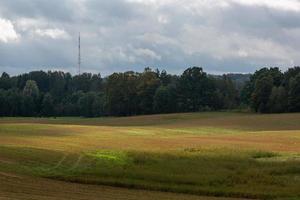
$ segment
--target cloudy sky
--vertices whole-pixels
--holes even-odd
[[[36,70],[61,70],[76,73],[78,32],[81,31],[82,41],[82,65],[83,71],[100,73],[106,75],[116,71],[136,70],[140,71],[147,66],[164,69],[171,73],[180,73],[189,66],[201,66],[210,73],[237,72],[252,72],[263,66],[278,66],[284,70],[288,67],[300,64],[300,1],[296,0],[50,0],[0,0],[0,72],[4,71],[15,74]]]

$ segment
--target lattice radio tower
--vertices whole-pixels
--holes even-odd
[[[81,40],[80,33],[79,31],[78,44],[78,73],[80,76],[81,72]]]

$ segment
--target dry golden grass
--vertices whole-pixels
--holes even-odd
[[[0,136],[1,138],[0,145],[20,145],[29,147],[44,148],[48,148],[57,150],[78,151],[86,150],[103,149],[137,150],[148,151],[166,151],[189,148],[223,147],[262,150],[292,152],[300,152],[300,114],[264,115],[229,113],[204,113],[202,114],[183,114],[161,115],[121,118],[88,119],[72,118],[45,119],[5,118],[0,120]]]

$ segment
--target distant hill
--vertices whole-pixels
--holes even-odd
[[[235,84],[237,88],[238,89],[240,90],[244,85],[246,82],[250,80],[250,78],[251,74],[234,73],[231,73],[227,74],[223,74],[225,75],[231,79]],[[223,75],[210,75],[211,77],[218,78],[222,78]]]
[[[244,83],[250,80],[250,78],[251,74],[236,74],[233,73],[229,74],[225,74],[232,79],[234,81],[240,83]]]

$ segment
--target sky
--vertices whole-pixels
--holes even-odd
[[[262,67],[279,67],[283,70],[300,64],[300,0],[295,0],[50,0],[0,0],[0,72],[4,71],[14,75],[35,70],[60,70],[77,74],[78,36],[81,32],[82,60],[82,71],[86,72],[99,73],[103,75],[130,70],[141,71],[146,67],[164,69],[173,74],[180,74],[187,68],[193,66],[203,67],[205,71],[215,74],[230,73],[244,73],[253,72]]]

